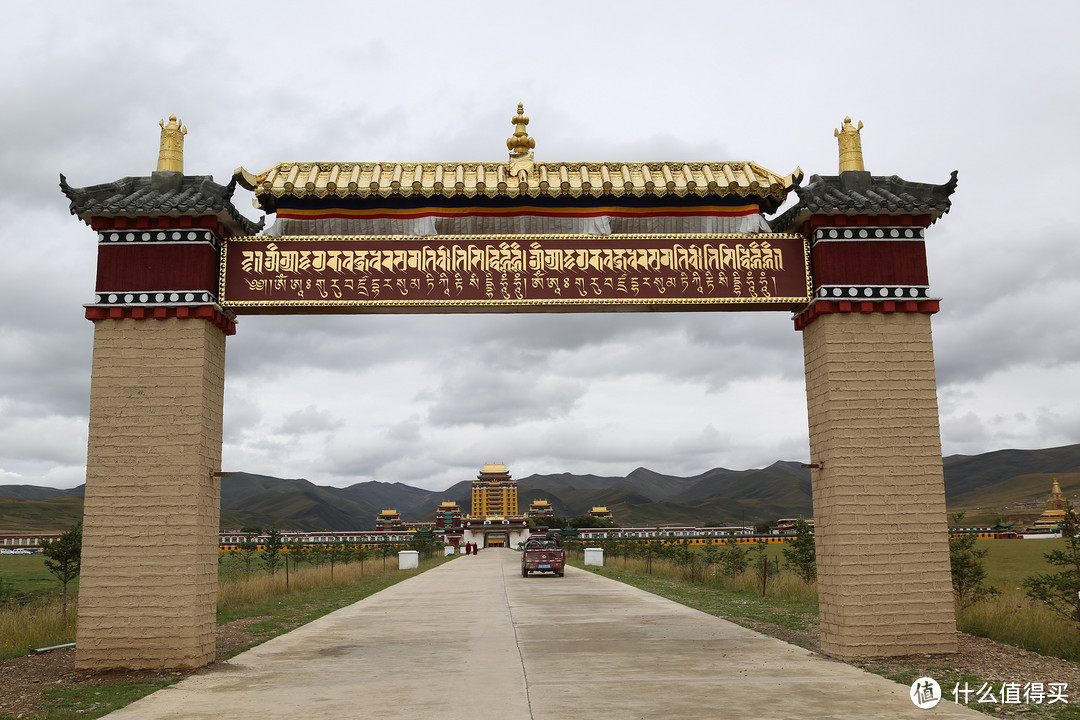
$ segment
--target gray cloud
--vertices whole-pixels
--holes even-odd
[[[533,421],[554,420],[565,416],[585,390],[585,384],[578,380],[526,372],[493,371],[483,367],[463,368],[459,366],[450,370],[441,381],[439,392],[431,400],[428,420],[437,426],[478,424],[484,426],[515,424],[527,420]]]
[[[518,37],[517,19],[497,3],[345,5],[330,12],[296,12],[292,5],[271,0],[259,9],[229,3],[187,13],[107,1],[28,6],[0,29],[0,63],[15,69],[0,80],[6,103],[0,122],[0,298],[0,482],[79,483],[84,456],[93,325],[82,318],[95,282],[96,236],[70,214],[56,183],[61,171],[78,187],[151,172],[156,159],[159,119],[176,112],[187,125],[186,171],[226,182],[237,165],[257,172],[285,160],[502,160],[516,102],[524,101],[538,160],[750,159],[776,172],[836,173],[835,129],[847,114],[866,123],[862,143],[870,172],[937,184],[961,170],[953,210],[927,233],[931,288],[945,299],[933,322],[945,453],[1080,442],[1080,421],[1071,399],[1080,395],[1080,339],[1072,314],[1080,299],[1080,222],[1067,193],[1080,152],[1077,46],[1070,35],[1080,9],[1049,3],[981,8],[975,23],[967,4],[922,6],[906,15],[883,8],[837,18],[810,4],[786,4],[780,14],[750,8],[700,7],[693,13],[658,13],[646,2],[582,4],[568,23],[564,7],[532,7],[528,32],[540,43],[542,61],[494,52],[491,38]],[[368,478],[438,487],[472,477],[484,461],[508,461],[516,474],[557,471],[624,473],[639,465],[689,475],[720,464],[736,468],[807,456],[801,341],[786,312],[407,316],[243,316],[228,345],[224,458],[228,468],[347,484]],[[718,64],[708,60],[718,27],[739,27],[743,38],[767,38],[770,48]],[[350,38],[317,58],[289,50],[302,37],[328,37],[344,26]],[[786,83],[780,92],[768,89],[769,79],[807,75],[827,81]],[[236,204],[251,218],[250,193],[237,190]],[[843,45],[814,41],[843,31]],[[919,101],[904,98],[918,77]],[[935,53],[912,50],[915,35]]]
[[[342,427],[343,421],[334,417],[331,413],[324,409],[309,405],[308,407],[290,413],[285,416],[277,432],[284,435],[297,435],[317,433],[333,430]]]

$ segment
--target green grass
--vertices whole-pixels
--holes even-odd
[[[1061,539],[1029,540],[985,540],[977,540],[976,546],[979,550],[984,548],[989,551],[984,561],[988,576],[987,582],[1004,592],[1016,590],[1021,590],[1021,581],[1029,575],[1050,572],[1052,568],[1046,562],[1043,555],[1057,549],[1065,549],[1065,541]]]
[[[76,624],[76,605],[69,605],[67,616],[61,617],[62,584],[45,568],[43,555],[0,555],[0,661],[25,655],[33,648],[50,646],[73,641]],[[78,580],[68,585],[69,598],[77,598]]]
[[[182,677],[178,675],[168,679],[149,681],[126,681],[103,685],[64,689],[42,690],[45,705],[42,713],[29,716],[35,720],[73,720],[99,717],[121,708],[158,690],[178,682]]]
[[[0,555],[0,606],[10,603],[24,604],[35,600],[57,598],[61,595],[62,585],[45,567],[43,555]],[[69,594],[77,594],[78,580],[69,583]]]

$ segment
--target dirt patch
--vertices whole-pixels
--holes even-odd
[[[1068,683],[1069,689],[1080,688],[1080,664],[1057,658],[1043,656],[1036,653],[975,636],[958,633],[959,652],[955,655],[941,656],[910,656],[869,661],[863,664],[869,667],[878,667],[893,670],[943,665],[992,683],[1017,682]]]
[[[98,687],[115,683],[137,681],[152,682],[184,677],[191,672],[119,671],[91,675],[75,673],[75,648],[66,648],[0,662],[0,716],[23,717],[35,712],[43,703],[42,690]],[[238,620],[219,626],[217,630],[217,658],[219,662],[234,654],[258,644],[263,638],[247,631],[247,627],[266,618],[252,617]]]

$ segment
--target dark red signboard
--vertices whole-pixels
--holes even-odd
[[[762,234],[756,235],[610,236],[442,236],[425,238],[380,236],[270,237],[232,238],[224,244],[220,304],[239,312],[334,312],[485,311],[572,310],[783,309],[810,302],[807,242],[799,235]]]

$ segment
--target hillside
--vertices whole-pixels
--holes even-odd
[[[586,513],[594,505],[607,506],[621,525],[726,524],[774,521],[779,517],[812,516],[810,473],[798,463],[781,461],[764,468],[745,470],[713,469],[692,477],[669,476],[639,467],[624,477],[565,474],[532,475],[518,479],[520,508],[523,512],[534,499],[546,499],[565,517]],[[321,530],[371,529],[381,509],[397,509],[408,520],[432,520],[439,502],[453,499],[468,513],[471,500],[471,477],[440,492],[421,489],[401,483],[365,482],[342,488],[317,485],[303,478],[285,479],[236,471],[222,479],[221,527],[276,524],[280,529]],[[944,457],[946,496],[950,512],[964,510],[972,522],[1000,516],[1015,519],[1038,513],[1037,504],[1047,497],[1052,477],[1058,477],[1063,491],[1080,506],[1080,444],[1039,450],[1004,450],[973,456]],[[62,490],[25,485],[0,485],[0,531],[62,530],[81,517],[83,486]]]
[[[1034,450],[1003,450],[972,456],[955,455],[944,458],[947,497],[950,502],[970,498],[972,494],[999,490],[1017,477],[1032,474],[1061,475],[1080,471],[1080,444],[1055,448]],[[1045,494],[1050,485],[1048,481],[1047,487],[1036,492]]]
[[[85,484],[69,489],[59,489],[47,487],[28,485],[0,485],[0,497],[28,500],[41,500],[61,497],[76,496],[80,497],[84,495]]]
[[[0,496],[0,532],[48,532],[65,530],[83,517],[83,497],[74,495],[43,499],[33,499],[29,500]]]

